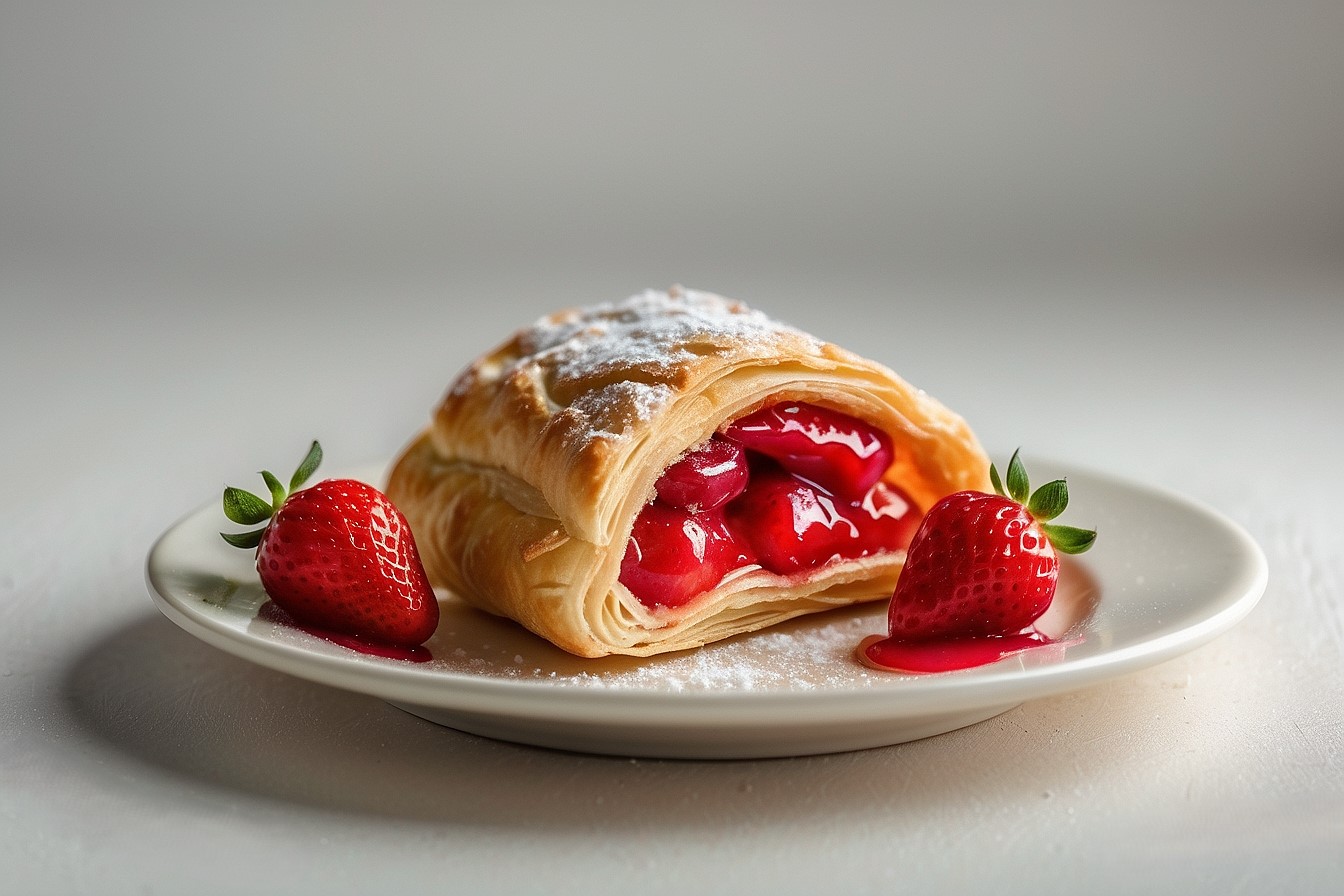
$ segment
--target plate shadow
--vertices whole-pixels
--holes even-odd
[[[720,761],[636,760],[574,754],[499,742],[439,727],[377,700],[267,670],[204,645],[159,616],[148,614],[96,640],[68,666],[60,694],[76,724],[114,751],[195,787],[339,813],[518,830],[559,828],[600,833],[651,827],[732,829],[771,818],[882,817],[884,825],[913,825],[957,802],[982,802],[986,785],[1010,799],[1037,798],[1044,792],[1069,786],[1082,756],[1065,769],[1053,756],[1055,732],[1024,717],[1023,713],[1077,712],[1078,705],[1102,699],[1109,724],[1122,731],[1129,715],[1150,711],[1111,694],[1089,697],[1086,692],[1033,703],[992,720],[935,738],[875,750],[792,759]]]

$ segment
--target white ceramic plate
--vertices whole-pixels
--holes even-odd
[[[1071,634],[1070,646],[1038,648],[978,669],[922,677],[873,671],[854,660],[855,646],[866,635],[885,633],[885,603],[813,616],[692,651],[651,659],[578,660],[514,625],[442,597],[442,624],[426,646],[432,658],[421,663],[366,656],[285,625],[258,611],[267,600],[252,568],[251,553],[231,548],[216,534],[227,523],[214,502],[169,528],[148,554],[147,578],[151,594],[167,617],[202,641],[258,664],[335,687],[372,695],[444,726],[499,739],[569,750],[643,757],[730,758],[793,756],[875,747],[935,735],[993,717],[1028,700],[1073,690],[1171,658],[1213,639],[1247,615],[1266,588],[1266,564],[1261,550],[1240,528],[1212,511],[1179,496],[1082,470],[1034,461],[1038,481],[1067,475],[1073,500],[1067,521],[1099,528],[1098,544],[1085,556],[1066,558],[1055,603],[1040,625],[1051,635]],[[373,483],[381,481],[377,469],[354,474]]]

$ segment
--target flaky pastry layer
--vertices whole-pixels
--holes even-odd
[[[852,560],[836,560],[805,574],[779,576],[754,566],[734,573],[683,608],[653,610],[640,603],[617,579],[634,522],[665,467],[728,423],[769,404],[793,400],[825,406],[864,420],[891,435],[896,457],[884,478],[904,490],[923,511],[945,494],[968,488],[987,489],[988,460],[964,420],[884,367],[717,295],[675,288],[642,293],[623,302],[560,312],[538,321],[471,365],[450,387],[426,428],[394,464],[386,491],[410,522],[431,580],[480,608],[511,618],[577,656],[648,655],[690,648],[820,610],[889,596],[905,559],[903,551]]]

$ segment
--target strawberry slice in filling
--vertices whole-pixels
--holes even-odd
[[[727,526],[722,512],[715,510],[694,513],[655,501],[647,506],[638,516],[622,562],[620,579],[643,604],[652,607],[679,607],[718,584],[727,572],[751,562],[740,542]]]
[[[719,507],[743,492],[748,482],[749,472],[744,450],[740,445],[715,435],[666,469],[656,484],[657,500],[667,505],[691,511],[708,510]]]
[[[776,575],[796,576],[838,559],[853,559],[907,548],[922,514],[899,488],[880,479],[892,461],[892,442],[886,434],[857,419],[829,409],[798,402],[782,402],[735,421],[669,466],[655,486],[655,499],[640,512],[623,558],[620,579],[641,603],[651,608],[679,608],[717,585],[733,570],[755,564]]]
[[[755,474],[748,490],[728,508],[729,525],[746,539],[761,566],[777,574],[788,575],[816,567],[835,558],[854,559],[908,545],[919,519],[909,501],[892,486],[877,481],[859,501],[847,501],[785,470],[766,468]]]
[[[893,460],[892,442],[887,434],[855,418],[829,409],[798,402],[786,402],[767,407],[731,423],[725,430],[725,436],[750,450],[774,459],[785,469],[847,499],[861,499],[886,471]]]

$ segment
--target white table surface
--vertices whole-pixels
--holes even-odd
[[[976,18],[927,11],[904,23],[867,7],[835,20],[803,8],[577,15],[367,7],[234,13],[194,8],[7,7],[0,33],[0,310],[0,466],[6,501],[0,552],[0,873],[11,893],[355,893],[406,888],[456,893],[953,892],[1337,893],[1344,862],[1344,528],[1340,524],[1344,299],[1340,14],[1307,4],[1218,20],[1207,7]],[[964,414],[998,458],[1016,446],[1188,494],[1240,523],[1265,550],[1271,577],[1262,604],[1229,634],[1176,660],[932,739],[855,753],[768,761],[690,762],[588,757],[496,742],[440,728],[371,699],[261,669],[195,641],[156,611],[142,581],[147,548],[172,521],[264,468],[289,467],[316,436],[336,465],[386,460],[420,426],[447,380],[476,354],[544,311],[676,282],[726,293],[888,364]]]

